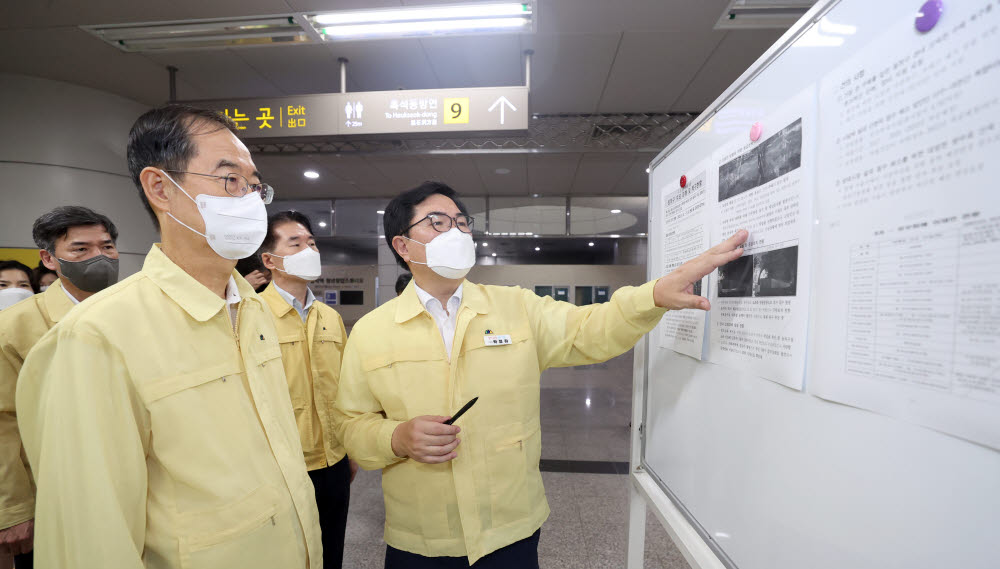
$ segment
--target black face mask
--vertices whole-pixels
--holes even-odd
[[[62,275],[80,290],[93,293],[104,289],[117,282],[119,270],[119,260],[108,257],[102,254],[83,261],[69,261],[58,259]]]

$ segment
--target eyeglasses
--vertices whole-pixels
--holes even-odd
[[[228,194],[234,197],[244,197],[250,192],[254,192],[259,194],[264,204],[270,204],[273,199],[274,193],[274,189],[269,185],[265,183],[252,184],[246,177],[236,173],[230,173],[223,176],[198,173],[192,172],[167,170],[168,173],[188,174],[224,180],[225,190]]]
[[[432,228],[439,232],[444,233],[456,226],[461,232],[468,233],[472,233],[473,229],[474,217],[463,214],[459,214],[454,217],[449,216],[443,213],[431,213],[403,230],[403,233],[426,220],[430,220]]]

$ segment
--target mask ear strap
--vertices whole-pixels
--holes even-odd
[[[169,212],[167,212],[167,215],[176,222],[193,232],[207,239],[207,235],[196,230],[184,223],[174,216]]]

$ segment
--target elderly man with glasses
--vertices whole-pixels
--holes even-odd
[[[40,340],[26,359],[18,380],[17,406],[23,442],[36,479],[35,556],[41,567],[308,569],[323,566],[317,509],[280,357],[279,339],[268,307],[234,268],[237,260],[254,254],[267,233],[266,204],[274,191],[261,180],[248,149],[236,136],[236,126],[224,115],[191,107],[171,105],[144,113],[131,128],[127,152],[131,176],[163,239],[152,247],[140,272],[97,294],[73,310]]]
[[[342,439],[350,456],[366,469],[383,469],[382,484],[386,508],[386,569],[538,568],[539,529],[549,514],[539,471],[541,443],[539,409],[541,371],[549,367],[581,365],[603,361],[627,351],[671,309],[708,309],[708,300],[693,294],[693,282],[741,254],[745,230],[663,277],[643,285],[619,289],[608,303],[579,307],[515,287],[477,285],[464,278],[475,262],[472,219],[453,189],[430,181],[396,197],[384,210],[384,235],[399,263],[414,275],[404,292],[358,321],[345,347],[336,407],[345,415]],[[451,415],[476,396],[479,401],[451,425]]]

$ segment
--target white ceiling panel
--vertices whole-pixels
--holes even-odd
[[[554,153],[552,154],[531,154],[527,156],[528,179],[529,185],[527,192],[531,194],[550,195],[564,195],[569,194],[579,164],[582,157],[582,153]]]
[[[370,9],[388,7],[396,7],[401,4],[399,0],[286,0],[287,4],[296,12],[345,10],[354,9]]]
[[[597,111],[598,105],[611,65],[614,60],[620,37],[620,33],[600,34],[549,34],[525,35],[521,37],[521,51],[533,49],[531,80],[532,91],[530,100],[531,112],[543,114],[568,113],[592,113]]]
[[[671,106],[671,112],[699,112],[707,107],[768,49],[778,40],[785,30],[738,30],[727,32],[725,37],[695,77],[692,77],[685,91]]]
[[[610,193],[617,195],[643,196],[648,194],[648,176],[646,169],[656,154],[644,154],[635,156],[632,162],[631,166]]]
[[[482,195],[486,194],[483,182],[473,156],[466,154],[456,155],[424,155],[419,158],[431,174],[429,179],[442,182],[450,186],[463,195]]]
[[[164,67],[170,65],[178,67],[178,77],[195,86],[203,98],[216,99],[266,97],[274,97],[283,95],[278,86],[264,77],[231,50],[209,50],[207,51],[184,51],[147,54],[148,58]],[[195,98],[178,87],[178,100],[189,100]]]
[[[399,192],[415,186],[431,177],[430,172],[421,161],[418,156],[392,155],[385,156],[371,155],[367,157],[367,162],[377,169],[387,180],[393,192]]]
[[[340,86],[339,64],[327,47],[320,45],[264,47],[242,50],[231,50],[250,67],[287,95],[339,92]]]
[[[601,0],[539,0],[537,19],[539,33],[551,33],[564,32],[585,33],[634,30],[710,30],[728,4],[727,0],[619,0],[615,1]]]
[[[398,39],[387,41],[331,43],[326,45],[335,58],[344,57],[349,60],[347,70],[349,91],[377,91],[401,89],[430,89],[439,87],[436,77],[419,40],[411,39]],[[339,63],[336,76],[339,84]]]
[[[168,74],[163,67],[138,54],[126,54],[76,28],[59,28],[47,30],[5,30],[0,33],[0,70],[11,73],[17,73],[63,81],[107,91],[147,104],[156,104],[168,100]]]
[[[504,35],[502,36],[483,36],[478,38],[462,37],[445,37],[420,40],[431,64],[435,77],[439,80],[441,87],[482,87],[516,85],[524,85],[523,61],[518,36]]]
[[[669,109],[698,71],[702,64],[723,37],[724,32],[709,32],[690,35],[682,40],[678,34],[659,32],[629,32],[624,35],[599,107],[600,112],[664,112]]]
[[[361,155],[349,155],[322,154],[313,156],[313,160],[324,168],[333,172],[334,175],[349,186],[353,186],[351,197],[359,197],[369,193],[376,195],[385,195],[390,184],[389,180]]]
[[[526,159],[524,154],[483,154],[475,156],[475,161],[486,190],[489,195],[518,196],[527,196],[527,174]],[[497,169],[505,169],[510,171],[505,174],[497,173]]]
[[[606,195],[610,194],[632,165],[635,155],[631,153],[588,153],[583,155],[573,182],[572,195]]]

